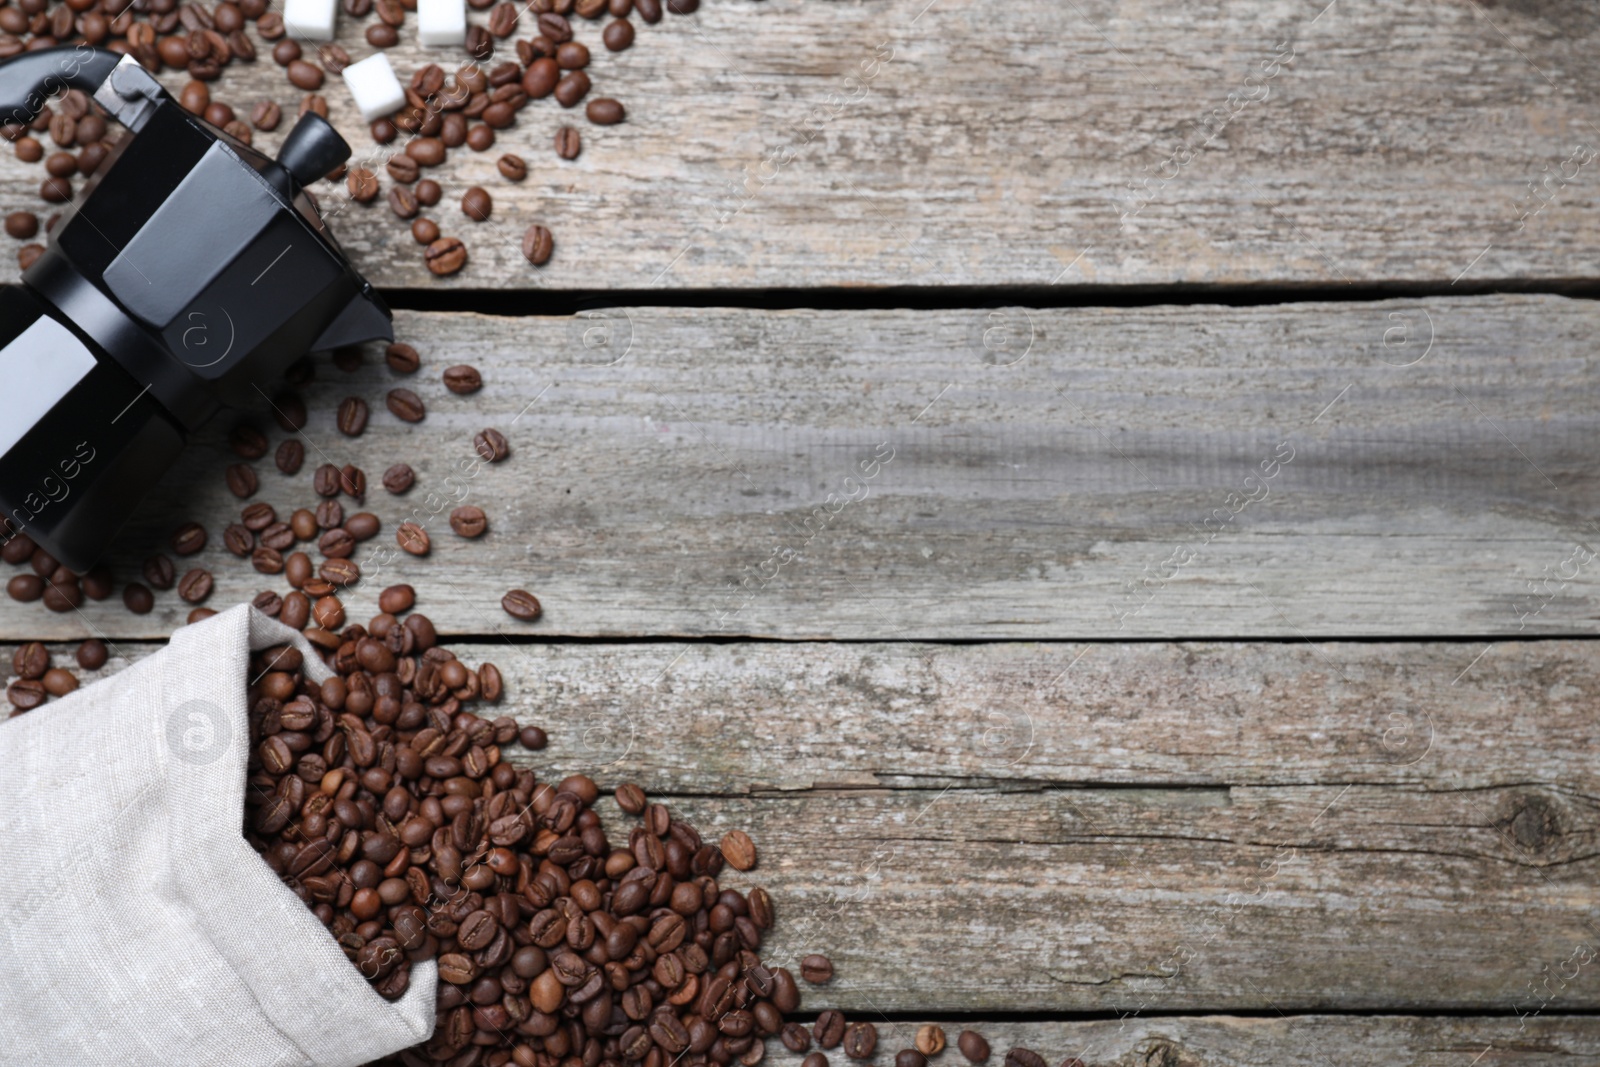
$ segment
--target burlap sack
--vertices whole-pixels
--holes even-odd
[[[431,962],[414,968],[408,993],[393,1003],[376,994],[305,905],[288,890],[242,838],[247,736],[248,651],[301,638],[245,605],[174,633],[170,646],[104,681],[0,725],[0,1063],[38,1067],[65,1065],[266,1067],[358,1065],[428,1039],[434,1021],[435,969]],[[317,678],[328,672],[302,643]]]

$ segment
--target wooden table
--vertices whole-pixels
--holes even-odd
[[[838,976],[806,1001],[878,1020],[883,1065],[926,1019],[1099,1066],[1600,1063],[1600,772],[1596,768],[1600,398],[1596,370],[1600,131],[1591,121],[1600,15],[1591,5],[1251,0],[1166,6],[1091,0],[711,0],[699,15],[644,29],[634,51],[596,61],[596,84],[628,104],[626,125],[592,130],[573,164],[547,150],[561,112],[546,100],[500,139],[534,164],[521,187],[493,178],[493,154],[451,160],[449,182],[490,184],[496,221],[452,224],[472,243],[468,269],[437,283],[382,205],[341,207],[337,233],[398,307],[398,334],[424,351],[427,421],[408,427],[380,412],[355,441],[332,429],[339,396],[381,397],[392,377],[377,359],[346,376],[324,363],[310,392],[312,453],[380,472],[395,456],[420,457],[417,493],[371,500],[390,530],[449,476],[493,523],[482,543],[437,536],[432,559],[386,566],[348,599],[360,619],[383,584],[406,580],[463,657],[499,663],[518,713],[550,728],[541,770],[635,780],[709,830],[748,827],[782,915],[771,958],[827,950]],[[223,557],[225,424],[208,430],[131,526],[114,562],[128,575],[183,516],[207,520],[221,606],[268,585]],[[5,602],[0,637],[114,640],[112,670],[151,651],[184,615],[171,594],[141,619],[108,602],[63,617]],[[489,424],[508,432],[514,462],[461,474],[473,432]],[[558,255],[543,271],[521,262],[516,241],[533,219],[555,230]],[[438,368],[474,362],[489,385],[470,400],[447,395]],[[496,602],[513,585],[538,592],[545,619],[519,625]],[[294,506],[310,491],[263,466],[263,500]],[[236,104],[281,85],[266,62],[237,76]],[[18,206],[39,176],[6,159],[0,183]],[[341,92],[329,89],[336,121],[356,129]]]

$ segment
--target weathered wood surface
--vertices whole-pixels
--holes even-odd
[[[1515,278],[1567,279],[1600,275],[1594,148],[1600,136],[1587,111],[1599,18],[1587,5],[1253,0],[1177,5],[1045,0],[875,0],[856,4],[733,0],[640,31],[638,45],[620,56],[603,51],[598,24],[579,23],[578,36],[593,46],[595,92],[624,100],[629,121],[603,129],[547,99],[533,103],[487,155],[461,152],[442,169],[447,196],[434,215],[472,246],[470,267],[443,284],[424,269],[418,247],[381,202],[339,211],[337,233],[378,285],[556,289],[1003,285],[1052,286],[1378,282],[1479,283]],[[294,107],[301,95],[265,55],[254,67],[231,67],[215,92],[243,112],[265,95]],[[2,155],[0,197],[9,209],[34,206],[41,173]],[[323,91],[361,158],[381,158],[336,78]],[[541,271],[520,259],[519,236],[532,220],[555,230],[557,257]],[[391,55],[400,72],[465,56],[414,47],[414,15]],[[493,222],[473,225],[455,207],[466,186],[482,182],[497,198]],[[575,163],[558,161],[549,145],[564,121],[579,124],[588,147]],[[527,182],[513,187],[494,172],[496,154],[520,152],[533,166]],[[357,58],[369,54],[360,23],[342,18],[340,39]]]
[[[733,884],[767,884],[783,913],[769,945],[775,961],[826,948],[840,971],[824,1003],[889,1012],[1098,1011],[1537,1010],[1536,988],[1597,936],[1591,915],[1600,819],[1592,711],[1600,676],[1587,642],[1500,645],[1466,671],[1466,644],[1096,645],[1075,662],[1057,647],[662,643],[457,646],[469,663],[492,658],[508,678],[508,711],[550,730],[549,750],[511,753],[551,778],[582,769],[608,786],[634,779],[713,836],[740,826],[757,840],[761,864]],[[1547,1011],[1600,1008],[1600,986],[1570,977],[1549,986]],[[154,646],[129,643],[117,652],[135,658]]]
[[[1259,307],[827,312],[637,308],[562,319],[402,313],[398,331],[425,352],[427,371],[407,381],[430,405],[426,422],[402,425],[382,407],[395,376],[376,357],[349,376],[324,363],[308,396],[307,465],[292,481],[261,460],[261,499],[285,512],[314,503],[310,472],[322,461],[359,464],[374,482],[396,458],[415,464],[421,480],[405,499],[374,488],[367,500],[386,530],[357,554],[369,577],[346,598],[356,617],[371,614],[379,587],[400,580],[417,585],[423,609],[448,633],[519,635],[757,635],[787,638],[1081,638],[1235,636],[1519,635],[1593,633],[1600,606],[1595,580],[1595,443],[1600,437],[1595,304],[1552,297],[1485,296],[1471,299]],[[217,421],[141,511],[112,558],[124,579],[189,515],[207,522],[212,543],[196,561],[217,573],[216,607],[287,587],[225,554],[220,533],[240,506],[223,485],[226,420]],[[115,637],[164,637],[189,608],[169,593],[149,617],[131,617],[116,599],[58,617],[35,605],[0,604],[0,634],[68,639],[92,628]],[[438,508],[463,500],[486,507],[491,533],[474,543],[453,536]],[[420,561],[394,551],[394,526],[415,511],[433,533],[432,557]],[[364,437],[344,438],[332,426],[343,395],[367,396],[375,412]],[[507,463],[476,467],[471,437],[485,425],[503,429],[515,450]],[[459,360],[479,365],[488,384],[472,398],[447,394],[437,374]],[[546,617],[532,626],[509,619],[497,602],[513,586],[541,596]]]
[[[999,1067],[1006,1050],[1019,1045],[1040,1052],[1051,1067],[1074,1055],[1093,1067],[1327,1067],[1331,1064],[1353,1063],[1405,1067],[1546,1067],[1566,1067],[1600,1057],[1600,1022],[1589,1016],[1551,1016],[1528,1019],[1521,1029],[1517,1019],[1392,1016],[1289,1015],[1258,1018],[1215,1016],[1164,1018],[1137,1013],[1134,1005],[1124,1018],[1072,1022],[943,1021],[950,1045],[936,1067],[966,1067],[953,1046],[958,1030],[969,1026],[988,1036],[994,1053],[988,1067]],[[921,1020],[889,1023],[876,1019],[880,1035],[875,1063],[890,1064],[894,1052],[909,1046]],[[766,1062],[792,1067],[801,1060],[772,1041]]]

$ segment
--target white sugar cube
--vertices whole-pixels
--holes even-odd
[[[401,109],[406,102],[405,94],[385,54],[379,52],[344,68],[342,76],[364,120],[369,123],[392,114]]]
[[[338,0],[286,0],[282,16],[287,37],[297,40],[325,41],[333,39],[335,34],[335,17]]]
[[[425,46],[459,46],[464,44],[466,35],[466,13],[464,0],[418,0],[417,9],[419,42]]]

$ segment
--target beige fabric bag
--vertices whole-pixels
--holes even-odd
[[[242,838],[247,736],[246,695],[249,650],[295,640],[318,680],[328,671],[294,632],[244,605],[175,632],[169,646],[120,673],[0,726],[0,1062],[31,1067],[65,1065],[277,1067],[359,1065],[428,1039],[434,1022],[435,968],[431,962],[415,967],[405,997],[389,1003],[370,988],[327,931]]]

